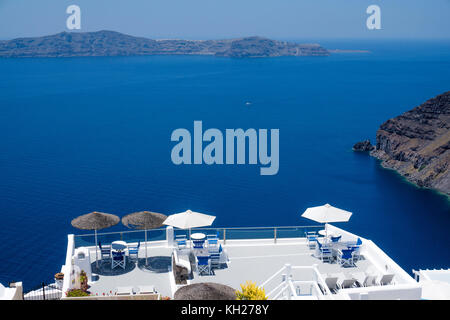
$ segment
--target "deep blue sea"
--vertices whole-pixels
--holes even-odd
[[[410,109],[438,94],[450,90],[450,43],[394,41],[382,42],[356,41],[322,41],[325,48],[370,49],[371,54],[336,54],[329,57],[293,57],[258,59],[236,59],[209,57],[169,56],[32,59],[0,59],[0,283],[23,280],[27,288],[51,279],[64,263],[68,233],[87,233],[72,228],[69,221],[76,216],[96,210],[120,215],[141,210],[148,210],[169,214],[189,209],[217,215],[214,226],[281,226],[314,224],[299,217],[307,207],[328,203],[353,212],[351,221],[336,225],[374,241],[409,273],[412,268],[450,267],[450,203],[445,196],[410,185],[394,172],[382,168],[376,160],[366,155],[352,152],[352,144],[369,137],[374,143],[376,131],[381,123]],[[174,144],[170,140],[171,132],[179,127],[193,130],[193,120],[202,120],[204,129],[249,128],[280,128],[280,170],[276,176],[261,176],[257,165],[174,166],[169,155]]]

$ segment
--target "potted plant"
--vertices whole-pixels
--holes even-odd
[[[83,291],[87,292],[89,286],[88,285],[88,279],[86,274],[84,270],[81,270],[80,275],[80,289]]]
[[[54,276],[55,281],[56,285],[59,289],[61,289],[63,285],[64,274],[60,272],[58,274],[57,272]]]

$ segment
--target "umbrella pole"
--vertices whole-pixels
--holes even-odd
[[[145,230],[145,264],[147,267],[147,230]]]
[[[190,247],[192,248],[191,232],[191,228],[189,228],[189,235]]]
[[[97,231],[95,228],[95,242],[96,258],[96,266],[98,270],[98,255],[97,244],[98,246],[97,237]]]

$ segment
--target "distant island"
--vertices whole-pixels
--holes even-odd
[[[278,41],[260,37],[248,37],[236,39],[220,40],[156,40],[132,36],[112,31],[100,31],[96,32],[63,32],[53,35],[29,38],[21,38],[4,41],[0,41],[0,57],[19,57],[23,58],[34,57],[69,57],[155,55],[207,55],[238,58],[275,57],[286,56],[329,56],[330,52],[318,44],[299,44],[292,42]]]
[[[371,155],[381,160],[384,167],[394,169],[409,180],[419,186],[435,189],[450,196],[450,90],[429,100],[417,107],[399,116],[389,120],[382,124],[377,132],[376,139],[376,146],[372,146],[368,140],[355,144],[353,149],[357,151],[370,151]]]

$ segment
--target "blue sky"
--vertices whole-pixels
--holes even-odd
[[[255,0],[70,0],[41,0],[37,1],[23,0],[0,0],[0,39],[8,39],[16,37],[45,35],[65,31],[66,9],[68,5],[75,4],[80,5],[82,12],[82,31],[113,30],[135,35],[156,38],[178,38],[201,39],[226,38],[253,35],[257,35],[281,39],[335,39],[356,38],[373,39],[396,38],[421,39],[450,38],[450,0]],[[382,30],[366,30],[366,8],[375,3],[381,7],[382,19]]]

